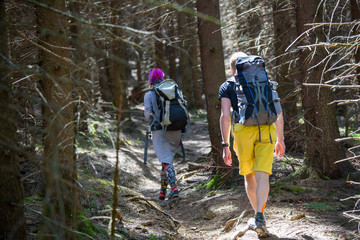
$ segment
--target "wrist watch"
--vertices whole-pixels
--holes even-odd
[[[225,147],[229,147],[229,143],[226,143],[222,142],[222,147],[225,148]]]

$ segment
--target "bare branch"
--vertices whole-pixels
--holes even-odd
[[[321,43],[306,45],[302,46],[298,46],[298,48],[309,49],[313,48],[314,47],[322,47],[339,48],[344,48],[342,47],[349,48],[353,47],[355,46],[351,44],[341,43],[333,43],[323,42],[319,42]]]
[[[337,142],[348,140],[356,140],[360,139],[360,137],[347,137],[345,138],[338,138],[334,140]]]
[[[359,103],[360,101],[360,99],[350,99],[346,100],[335,100],[327,104],[330,105],[332,104],[343,105],[357,103]]]
[[[355,157],[351,157],[339,160],[335,162],[335,164],[346,161],[359,158],[360,156],[353,156]]]
[[[323,87],[335,88],[346,89],[359,89],[360,87],[360,85],[333,85],[329,84],[313,83],[303,83],[304,86],[308,86]]]

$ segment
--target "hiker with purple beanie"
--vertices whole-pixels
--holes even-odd
[[[160,113],[159,108],[157,102],[157,97],[155,92],[153,89],[155,85],[161,83],[164,79],[164,74],[162,70],[158,68],[155,68],[150,71],[148,80],[150,89],[144,96],[144,115],[146,120],[151,122],[152,140],[155,152],[162,166],[160,177],[161,179],[161,186],[159,196],[160,201],[165,199],[168,185],[170,185],[171,190],[169,196],[168,194],[168,199],[175,198],[179,196],[179,191],[176,182],[175,172],[173,164],[174,155],[179,146],[182,134],[181,130],[171,131],[163,131],[163,127],[160,123]]]

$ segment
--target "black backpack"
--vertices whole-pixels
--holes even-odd
[[[167,79],[155,85],[153,89],[155,91],[158,107],[160,111],[160,118],[158,124],[158,128],[160,125],[162,129],[166,131],[171,131],[182,130],[182,132],[185,132],[190,122],[187,105],[187,101],[185,100],[181,90],[179,88],[175,81],[170,79]]]
[[[280,100],[277,93],[274,88],[277,83],[270,80],[269,82],[265,68],[265,61],[260,56],[254,55],[250,55],[245,57],[241,57],[237,59],[235,64],[236,68],[235,83],[235,91],[237,96],[239,112],[237,114],[236,119],[245,126],[259,126],[259,137],[261,142],[260,129],[260,125],[270,125],[277,120],[277,115],[281,112]],[[270,135],[270,140],[272,141]]]

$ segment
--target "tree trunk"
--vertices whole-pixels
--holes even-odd
[[[261,17],[263,8],[264,7],[260,5],[264,5],[262,1],[260,0],[253,0],[251,1],[250,2],[249,9],[254,9],[254,11],[249,17],[247,22],[248,26],[247,27],[246,32],[248,32],[250,41],[248,41],[250,44],[250,53],[254,53],[260,54],[260,49],[262,41],[258,38],[262,35],[261,32],[263,29],[263,17]],[[257,7],[261,7],[259,9],[255,10]]]
[[[204,108],[202,97],[203,90],[201,81],[200,76],[200,74],[198,66],[198,58],[199,54],[198,49],[198,39],[193,39],[191,42],[191,50],[192,70],[192,83],[193,89],[192,89],[194,97],[194,104],[196,109],[200,109]]]
[[[155,49],[153,58],[155,62],[155,66],[158,68],[162,69],[165,73],[166,68],[165,57],[165,47],[162,41],[156,40],[154,44]],[[161,30],[159,30],[154,34],[158,37],[156,38],[162,39],[163,37],[159,31]]]
[[[334,164],[335,161],[345,158],[344,149],[340,143],[335,142],[335,139],[339,137],[339,132],[334,105],[327,105],[332,99],[332,91],[328,88],[323,88],[302,86],[302,103],[304,111],[306,141],[305,150],[305,165],[304,169],[308,172],[313,171],[332,178],[336,178],[345,176],[351,168],[350,162],[344,162],[341,164]],[[311,70],[308,70],[327,56],[324,48],[312,48],[312,51],[304,50],[300,53],[299,63],[301,70],[301,79],[303,83],[320,83],[326,75],[322,76],[324,68],[324,64],[320,64]],[[304,24],[314,22],[321,22],[323,12],[321,8],[317,11],[321,0],[297,0],[297,24],[298,34],[302,34],[306,30]],[[300,44],[304,45],[309,42],[314,43],[317,41],[324,41],[324,34],[319,27],[315,32],[311,32],[308,37],[303,40]]]
[[[154,24],[153,22],[152,26],[153,26],[151,30],[155,32],[155,35],[157,39],[155,39],[153,45],[154,49],[152,53],[153,54],[152,58],[154,63],[154,68],[159,68],[166,72],[165,51],[165,47],[162,41],[163,37],[161,31],[162,31],[162,27],[161,17],[163,13],[163,12],[162,8],[157,8],[153,17]]]
[[[86,122],[87,114],[87,108],[90,104],[87,98],[90,94],[90,88],[86,86],[88,86],[88,81],[85,81],[85,79],[89,79],[90,77],[88,73],[81,69],[75,69],[72,72],[72,80],[75,84],[76,94],[75,98],[77,103],[74,108],[75,118],[80,121],[75,125],[80,126],[75,130],[77,135],[79,130],[84,131],[87,129],[87,120]],[[71,36],[71,46],[77,50],[73,52],[72,58],[77,65],[81,66],[85,61],[85,50],[88,46],[86,39],[82,37],[83,33],[83,27],[81,23],[71,18],[71,24],[70,28]],[[80,4],[77,2],[69,2],[69,8],[71,13],[78,18],[81,18],[80,11]],[[89,69],[85,65],[83,69]]]
[[[180,71],[181,83],[183,93],[187,100],[189,108],[194,108],[194,102],[192,92],[193,87],[192,82],[191,61],[189,51],[190,53],[189,28],[188,19],[187,14],[182,12],[178,12],[177,16],[178,24],[177,23],[178,29],[178,34],[180,42],[179,45],[179,67]],[[185,5],[184,0],[178,1],[180,5]]]
[[[26,239],[25,223],[23,203],[23,187],[20,180],[20,175],[19,160],[17,154],[10,149],[16,145],[16,129],[15,125],[16,119],[12,98],[12,92],[10,82],[7,76],[8,74],[8,66],[4,58],[8,58],[9,54],[8,52],[7,25],[4,1],[0,1],[0,87],[0,144],[0,194],[1,198],[0,209],[0,239],[8,240],[13,239]]]
[[[350,0],[351,8],[351,16],[353,21],[358,20],[360,19],[360,8],[358,2],[357,4],[357,0]],[[357,47],[357,49],[355,53],[355,57],[356,63],[359,63],[360,61],[360,51]],[[358,35],[360,32],[359,28],[355,28],[354,31],[355,31],[354,35]],[[360,78],[358,75],[357,80],[357,84],[360,84]]]
[[[289,151],[301,149],[303,145],[300,131],[298,115],[299,110],[297,108],[297,95],[295,92],[298,81],[296,78],[298,75],[293,73],[299,72],[295,64],[297,55],[295,53],[285,52],[286,48],[297,38],[297,33],[294,27],[295,23],[295,11],[289,10],[283,10],[293,7],[285,1],[277,0],[273,2],[274,40],[274,49],[276,70],[274,71],[275,79],[273,79],[279,83],[277,90],[281,99],[281,103],[284,114],[284,121],[285,141],[288,152]]]
[[[198,65],[199,61],[199,39],[193,36],[197,36],[197,30],[196,19],[193,15],[189,15],[189,22],[188,20],[190,27],[189,26],[190,38],[190,53],[191,57],[192,77],[191,79],[192,83],[192,92],[194,99],[194,107],[197,109],[202,109],[204,108],[204,104],[202,98],[203,91],[202,84],[200,77],[200,70]],[[195,8],[194,4],[191,5],[193,9]]]
[[[117,109],[121,109],[121,119],[130,118],[130,112],[127,100],[128,72],[128,56],[127,56],[125,43],[119,39],[113,39],[111,43],[110,56],[109,63],[110,61],[109,74],[111,82],[111,90],[113,97],[113,102],[116,108]],[[117,9],[120,2],[113,0],[111,2],[111,6],[114,10],[112,18],[112,24],[120,24],[121,22],[117,15],[118,15]],[[122,31],[118,28],[113,30],[117,37],[122,37]]]
[[[108,62],[106,50],[106,43],[103,41],[95,41],[95,44],[97,48],[98,53],[96,57],[101,60],[98,61],[98,66],[100,70],[99,79],[100,91],[101,95],[101,99],[105,101],[106,102],[110,103],[114,102],[111,90],[111,86],[110,82],[111,82],[108,70]]]
[[[174,41],[174,37],[176,34],[176,30],[174,26],[175,22],[174,18],[169,20],[168,29],[168,33],[169,37],[171,40],[172,41],[170,45],[167,45],[168,59],[169,78],[174,80],[177,82],[178,82],[177,75],[177,63],[176,65],[177,52]]]
[[[221,142],[221,137],[219,123],[221,105],[218,96],[219,87],[225,79],[225,73],[224,58],[220,25],[200,18],[198,20],[198,26],[200,45],[201,66],[203,79],[204,89],[206,101],[208,124],[209,131],[212,148],[212,153],[215,157],[215,162],[219,165],[224,165],[224,164],[220,156],[222,151]],[[197,10],[202,13],[220,20],[219,4],[219,0],[215,0],[207,1],[197,0]]]
[[[76,222],[76,212],[78,205],[78,192],[76,186],[77,173],[76,168],[74,140],[73,107],[72,99],[73,85],[70,79],[70,68],[68,62],[64,59],[69,59],[70,55],[68,39],[68,23],[67,18],[43,7],[38,7],[38,18],[39,36],[41,44],[50,51],[60,57],[56,57],[47,51],[41,50],[40,54],[41,58],[40,65],[46,74],[42,79],[43,95],[45,99],[44,106],[45,130],[44,149],[45,159],[44,165],[45,187],[45,195],[43,211],[44,219],[41,230],[43,234],[51,234],[60,239],[74,239],[73,231],[68,231],[64,226],[74,230]],[[65,0],[58,0],[50,1],[43,0],[42,3],[51,5],[48,6],[65,12],[66,7]]]

